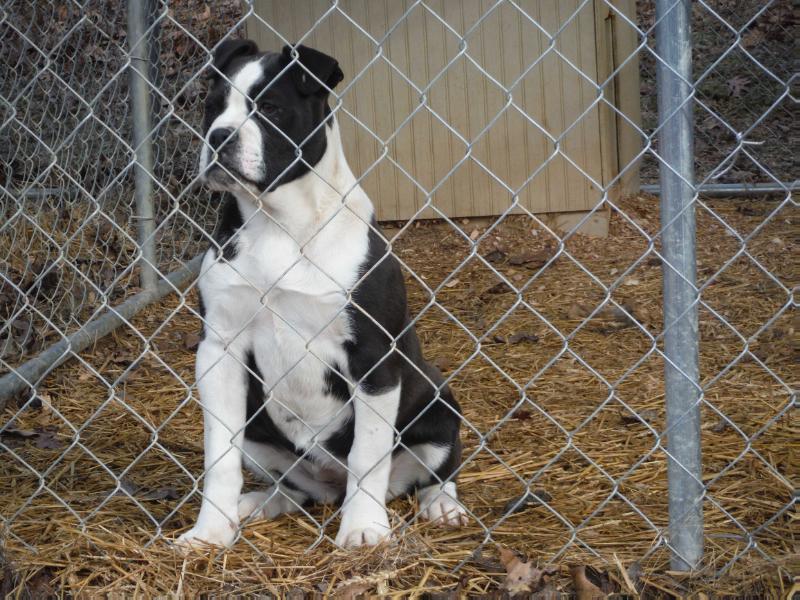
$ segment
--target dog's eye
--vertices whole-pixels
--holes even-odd
[[[282,107],[272,102],[268,101],[263,101],[259,103],[258,108],[261,113],[269,117],[275,117],[280,115],[282,111]]]

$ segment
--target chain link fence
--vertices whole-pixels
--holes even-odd
[[[475,3],[471,22],[454,22],[446,2],[405,2],[399,16],[379,31],[363,27],[365,3],[320,3],[307,37],[336,19],[367,39],[373,52],[331,100],[335,113],[376,138],[381,156],[355,177],[367,182],[373,170],[386,163],[420,189],[425,201],[412,219],[386,224],[391,248],[404,270],[412,315],[426,354],[441,369],[464,409],[460,497],[471,523],[459,532],[438,532],[417,522],[410,499],[390,504],[398,541],[387,551],[356,559],[329,551],[339,511],[332,507],[305,507],[294,517],[245,525],[234,554],[215,553],[211,563],[181,565],[163,542],[193,523],[202,489],[202,419],[193,368],[200,319],[195,288],[201,257],[218,222],[219,199],[200,185],[197,164],[203,142],[202,111],[212,53],[221,40],[245,36],[245,23],[293,45],[256,4],[62,1],[0,4],[0,305],[0,429],[3,547],[7,582],[44,589],[165,593],[179,579],[185,593],[297,589],[324,593],[344,584],[379,593],[407,590],[485,593],[503,583],[503,565],[486,557],[500,543],[545,565],[591,565],[603,591],[684,593],[703,589],[764,594],[783,588],[797,561],[794,521],[797,467],[792,422],[797,390],[797,112],[796,11],[788,0],[643,1],[627,12],[620,2],[584,0],[555,24],[542,21],[540,7],[508,0]],[[525,111],[517,81],[499,82],[471,52],[475,40],[500,13],[536,29],[549,41],[538,56],[524,58],[523,75],[549,59],[589,83],[592,93],[578,119],[557,129]],[[429,102],[429,90],[461,59],[502,89],[505,106],[469,137],[447,121]],[[573,156],[566,140],[594,108],[607,111],[637,135],[642,148],[608,181],[599,181]],[[521,191],[557,160],[597,189],[596,206],[563,231],[519,202]],[[504,181],[479,154],[484,134],[510,110],[547,139],[552,149],[518,185]],[[464,156],[431,188],[398,160],[391,142],[418,112],[464,142]],[[563,39],[586,10],[634,33],[636,44],[605,79],[583,75]],[[417,98],[413,111],[388,137],[371,129],[347,94],[374,65],[388,68]],[[422,83],[393,64],[388,39],[420,14],[457,38],[458,52]],[[436,191],[465,163],[477,164],[508,202],[497,216],[482,221],[454,216],[436,204]],[[621,71],[638,64],[641,121],[632,120],[610,97]],[[583,236],[581,225],[602,214],[610,219],[608,238]],[[646,193],[623,196],[616,192],[619,179],[640,172]],[[571,590],[566,571],[546,585]],[[212,584],[220,567],[230,578],[219,588]]]

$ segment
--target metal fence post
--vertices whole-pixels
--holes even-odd
[[[152,70],[149,63],[152,56],[150,49],[150,37],[147,26],[153,11],[152,0],[129,0],[127,34],[130,51],[131,68],[129,73],[132,122],[132,142],[135,153],[135,197],[138,238],[141,254],[140,264],[141,288],[152,291],[156,288],[157,276],[155,265],[154,213],[152,194],[153,186],[153,144],[151,110],[151,92],[150,77]]]
[[[656,36],[658,60],[657,77],[659,118],[662,240],[664,261],[663,272],[664,307],[665,379],[668,443],[669,517],[669,539],[672,550],[672,569],[684,571],[696,568],[703,556],[703,493],[700,436],[700,389],[699,385],[697,291],[695,283],[695,259],[694,168],[692,79],[691,2],[687,0],[656,0]]]

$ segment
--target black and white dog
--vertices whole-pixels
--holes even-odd
[[[403,277],[386,241],[376,230],[374,208],[345,161],[336,120],[328,105],[328,94],[344,78],[336,59],[302,45],[279,53],[261,53],[252,41],[232,40],[221,43],[214,55],[215,75],[207,98],[200,170],[210,188],[227,193],[214,245],[205,254],[198,286],[204,311],[204,334],[196,359],[197,384],[204,411],[205,475],[203,501],[196,525],[178,540],[184,547],[203,542],[228,546],[235,539],[241,519],[253,516],[271,518],[311,502],[343,502],[337,544],[347,547],[376,544],[390,534],[386,500],[418,489],[422,517],[453,525],[464,523],[467,514],[457,500],[455,474],[460,462],[459,407],[439,372],[424,360],[407,308]],[[264,490],[242,494],[242,463],[271,485]]]

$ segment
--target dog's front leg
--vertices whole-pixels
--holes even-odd
[[[342,518],[336,541],[339,546],[350,547],[376,544],[390,535],[390,529],[385,504],[390,474],[392,453],[395,441],[395,424],[400,398],[400,383],[391,390],[371,395],[362,389],[358,390],[353,401],[355,422],[353,444],[347,460],[348,475],[346,495],[342,510]]]
[[[204,414],[204,458],[205,472],[204,487],[200,512],[195,526],[179,538],[178,543],[183,546],[192,546],[205,543],[223,546],[229,546],[235,538],[239,526],[238,503],[243,483],[242,466],[242,448],[246,415],[247,372],[244,366],[243,357],[230,346],[226,348],[220,339],[211,334],[199,344],[196,362],[197,383]]]

